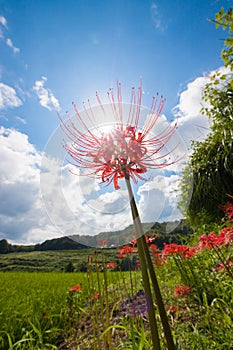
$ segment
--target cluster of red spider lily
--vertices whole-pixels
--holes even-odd
[[[232,220],[233,218],[233,204],[231,203],[227,203],[227,204],[221,207],[221,208],[225,213],[228,219],[228,220]],[[231,197],[233,198],[232,195]]]
[[[61,126],[68,139],[64,144],[65,149],[73,161],[71,163],[79,169],[83,169],[87,171],[86,175],[93,176],[101,179],[103,183],[114,183],[114,188],[119,190],[118,180],[125,177],[130,178],[136,183],[138,179],[146,180],[141,174],[147,173],[148,168],[155,168],[167,166],[175,162],[168,161],[166,158],[173,150],[167,151],[163,155],[159,155],[176,130],[176,125],[167,127],[161,132],[155,136],[151,134],[160,115],[165,102],[164,98],[159,98],[157,93],[156,98],[153,98],[151,108],[147,116],[143,127],[139,130],[139,123],[143,90],[140,84],[137,96],[134,88],[132,88],[130,106],[127,118],[124,118],[124,112],[121,91],[121,86],[117,82],[117,101],[115,98],[113,89],[110,89],[108,96],[115,122],[112,130],[108,133],[104,132],[98,124],[94,113],[89,102],[88,110],[84,104],[84,118],[79,112],[75,104],[73,104],[75,115],[72,119],[67,112],[68,119],[65,123],[59,115]],[[101,113],[102,113],[106,120],[106,112],[98,94],[96,94]]]
[[[183,285],[178,285],[175,287],[174,294],[176,296],[183,296],[189,294],[189,293],[191,289],[189,286]]]
[[[212,232],[207,235],[205,235],[205,234],[200,237],[200,241],[198,245],[201,249],[211,249],[214,247],[218,247],[230,244],[233,242],[233,227],[226,227],[220,230],[218,235],[213,233]]]
[[[175,243],[168,244],[164,244],[163,255],[164,256],[166,256],[174,254],[179,254],[181,257],[186,258],[190,258],[194,255],[199,253],[203,250],[207,249],[211,249],[215,247],[219,247],[227,245],[232,243],[233,241],[233,227],[225,227],[219,231],[219,234],[209,233],[208,235],[204,234],[205,235],[200,236],[199,241],[195,246],[191,247],[184,245],[179,245]]]
[[[124,246],[122,248],[118,250],[117,254],[117,258],[122,259],[129,256],[134,253],[137,253],[137,248],[132,247],[128,245]]]
[[[160,266],[167,262],[167,258],[165,257],[164,256],[162,252],[158,249],[157,245],[153,243],[149,246],[150,250],[153,260],[153,265],[156,266]]]
[[[196,245],[195,247],[191,247],[183,245],[179,245],[175,243],[167,244],[165,242],[163,252],[163,257],[174,254],[178,254],[184,258],[189,258],[196,254],[197,250]]]
[[[204,250],[209,249],[219,248],[233,243],[233,227],[226,227],[221,229],[218,234],[212,233],[212,232],[207,235],[205,234],[199,237],[199,241],[195,246],[181,245],[176,243],[164,244],[164,247],[162,251],[160,251],[155,243],[157,236],[149,237],[146,234],[146,241],[150,249],[151,254],[153,259],[153,263],[155,266],[159,266],[167,262],[167,257],[170,255],[177,255],[183,258],[188,259]],[[136,239],[131,240],[128,245],[124,246],[118,251],[117,258],[123,259],[129,256],[134,253],[137,253]],[[221,270],[221,263],[216,270]],[[231,262],[227,265],[231,266]]]

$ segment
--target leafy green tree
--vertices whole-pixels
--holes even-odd
[[[75,270],[75,268],[72,262],[70,260],[65,267],[65,272],[74,272]]]
[[[219,222],[224,215],[220,208],[222,204],[226,203],[229,199],[229,195],[233,193],[233,89],[233,13],[232,8],[225,12],[223,7],[215,16],[215,21],[216,27],[221,27],[228,30],[229,36],[224,42],[224,48],[221,55],[224,62],[226,73],[219,71],[210,78],[210,82],[206,85],[202,99],[206,102],[208,107],[202,108],[202,113],[208,116],[211,120],[211,131],[203,142],[193,142],[193,150],[189,164],[184,171],[183,181],[181,185],[183,196],[180,203],[181,207],[185,201],[189,189],[191,177],[193,182],[193,192],[189,207],[187,211],[187,217],[193,226],[198,226],[212,222]]]

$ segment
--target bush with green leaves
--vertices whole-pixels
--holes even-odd
[[[220,70],[210,77],[210,81],[206,86],[203,95],[203,99],[208,105],[202,109],[202,113],[210,118],[211,122],[211,131],[203,142],[193,142],[193,152],[189,160],[189,163],[184,172],[181,188],[183,195],[180,204],[181,208],[184,202],[188,192],[191,179],[193,184],[193,192],[189,207],[187,211],[187,217],[191,223],[195,226],[206,224],[213,222],[220,222],[223,215],[220,206],[230,200],[229,195],[233,195],[233,58],[232,54],[233,50],[233,13],[232,8],[225,12],[223,8],[216,15],[215,19],[216,26],[228,31],[229,36],[224,42],[225,47],[222,51],[222,57],[226,68],[224,73]]]

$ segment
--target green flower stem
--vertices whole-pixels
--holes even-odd
[[[177,255],[172,255],[172,258],[181,276],[181,278],[182,282],[186,284],[187,285],[192,285],[192,280],[191,280],[189,275],[185,269],[184,268],[182,264],[182,260],[181,262],[180,257],[175,256]]]
[[[101,286],[101,284],[99,272],[99,266],[97,258],[98,254],[96,251],[94,254],[95,267],[97,279],[98,290],[100,305],[101,321],[103,326],[104,324],[104,307],[103,303],[104,303]],[[103,339],[104,339],[104,348],[106,348],[107,340],[107,336],[105,335]],[[97,317],[97,324],[98,322],[98,315]]]
[[[103,273],[104,275],[104,290],[105,294],[106,310],[106,329],[108,329],[110,325],[109,312],[109,304],[108,291],[107,274],[106,268],[106,264],[104,263]],[[107,337],[108,349],[111,350],[112,350],[111,335],[110,331],[107,332]]]
[[[137,208],[132,189],[129,177],[125,172],[125,178],[127,186],[129,196],[132,215],[137,239],[137,245],[142,274],[143,283],[145,292],[148,298],[147,301],[149,321],[151,333],[152,342],[153,346],[153,350],[161,350],[160,341],[159,337],[157,324],[155,316],[155,312],[154,308],[150,284],[144,252],[143,245],[143,230]]]
[[[99,350],[101,349],[100,336],[99,322],[98,319],[99,316],[97,312],[97,302],[94,297],[94,308],[92,308],[91,317],[93,328],[94,336],[95,336],[97,340],[97,345],[95,341],[94,343],[94,350]],[[88,275],[87,273],[88,279],[88,285],[91,292],[91,298],[95,294],[94,281],[93,282],[92,263],[92,257],[88,257]]]
[[[164,305],[161,293],[158,282],[153,265],[149,251],[145,238],[144,234],[142,237],[142,243],[144,252],[149,270],[152,283],[160,315],[163,328],[167,344],[168,350],[175,350],[176,348],[174,344],[173,338],[166,311]]]

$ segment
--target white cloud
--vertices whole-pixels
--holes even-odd
[[[0,109],[6,109],[9,107],[11,108],[18,107],[23,104],[22,103],[22,102],[17,95],[15,89],[3,83],[0,83]]]
[[[16,120],[25,125],[26,124],[27,124],[26,120],[25,119],[18,116],[16,116]]]
[[[182,157],[182,162],[184,165],[191,153],[191,141],[203,141],[206,137],[210,130],[211,120],[210,122],[209,118],[201,113],[201,108],[208,105],[202,101],[202,96],[205,85],[209,82],[209,76],[203,76],[197,78],[193,81],[188,84],[186,89],[180,93],[179,98],[179,103],[174,107],[172,112],[177,119],[178,128],[176,137],[178,146],[174,152],[177,157]]]
[[[93,187],[93,182],[91,178],[85,176],[85,181],[80,182],[79,177],[75,176],[69,172],[70,165],[65,165],[61,170],[60,162],[54,159],[49,158],[45,155],[42,160],[41,189],[45,205],[50,219],[56,226],[63,235],[71,235],[77,233],[94,235],[101,231],[116,230],[123,228],[131,223],[131,217],[129,209],[128,195],[124,190],[116,191],[109,185],[109,192],[100,191],[98,187]],[[86,193],[86,185],[90,190]]]
[[[5,17],[4,16],[0,16],[0,24],[6,28],[7,28],[7,21]]]
[[[0,27],[0,40],[4,40],[5,38],[4,30],[5,31],[7,31],[7,21],[5,17],[4,16],[0,16],[0,25],[3,27]],[[5,41],[6,45],[12,49],[15,54],[20,52],[20,49],[14,46],[12,39],[8,37]]]
[[[161,15],[159,11],[158,6],[156,3],[152,3],[150,9],[152,20],[155,26],[155,28],[161,30],[159,31],[164,31],[166,29],[166,25],[164,23]]]
[[[1,126],[0,133],[0,144],[1,142],[0,155],[1,161],[0,165],[1,169],[0,174],[0,225],[1,229],[0,238],[7,238],[13,241],[21,241],[23,235],[34,226],[38,226],[38,220],[40,220],[41,214],[40,209],[38,213],[39,177],[39,168],[40,156],[34,147],[28,142],[28,138],[26,135],[14,130],[6,129]]]
[[[14,46],[12,40],[9,38],[7,38],[6,41],[7,47],[8,45],[11,49],[12,47],[13,52],[15,53],[19,53],[20,51],[20,49]]]
[[[139,187],[137,193],[140,197],[138,206],[142,221],[145,222],[155,222],[172,221],[181,219],[182,215],[177,208],[178,201],[179,197],[178,188],[180,177],[180,175],[174,174],[167,176],[161,171],[150,181],[146,183]]]
[[[181,93],[180,96],[179,104],[175,107],[173,111],[175,116],[196,116],[200,114],[200,110],[202,106],[201,98],[202,98],[203,91],[207,82],[209,81],[209,77],[200,77],[189,83],[186,90]]]
[[[188,84],[186,89],[180,93],[179,97],[179,101],[178,105],[173,108],[173,112],[174,116],[179,117],[184,117],[188,116],[191,117],[195,117],[201,115],[201,108],[210,106],[207,103],[202,101],[202,97],[204,89],[206,84],[209,83],[213,76],[218,72],[221,74],[226,74],[230,73],[229,69],[225,67],[220,67],[219,69],[212,71],[208,74],[205,74],[201,77],[196,78],[196,79]]]
[[[41,80],[36,81],[34,87],[33,85],[33,90],[37,92],[36,93],[39,99],[40,104],[45,108],[46,108],[51,111],[51,110],[55,110],[59,111],[60,109],[59,101],[58,100],[54,95],[50,89],[44,87],[45,83],[47,82],[47,78],[43,76],[42,75]]]

